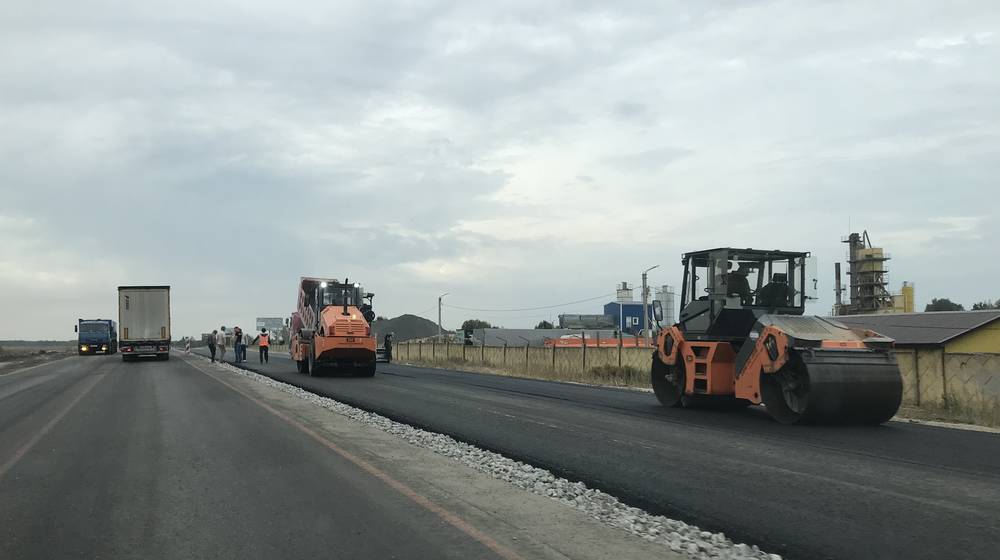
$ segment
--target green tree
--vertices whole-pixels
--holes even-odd
[[[461,330],[468,330],[481,329],[494,328],[489,322],[477,319],[468,319],[462,323]]]
[[[986,301],[976,303],[972,306],[972,310],[1000,310],[1000,298],[993,303]]]
[[[546,320],[543,320],[535,326],[535,329],[552,329],[554,328],[553,324]]]
[[[942,311],[964,311],[964,305],[956,303],[947,298],[933,298],[931,302],[925,306],[925,312]]]

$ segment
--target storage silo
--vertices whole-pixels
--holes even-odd
[[[659,301],[663,312],[663,324],[670,325],[674,324],[676,320],[675,307],[675,292],[673,287],[668,285],[663,285],[655,291],[655,300]]]
[[[616,292],[617,294],[617,303],[622,304],[627,304],[634,303],[633,288],[626,282],[622,282],[617,288]]]

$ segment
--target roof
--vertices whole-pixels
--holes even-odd
[[[811,254],[808,252],[796,252],[776,250],[745,248],[729,247],[717,247],[719,248],[688,252],[683,254],[683,258],[692,257],[707,256],[714,252],[724,250],[730,253],[736,253],[744,255],[762,256],[766,258],[789,258],[806,257]]]
[[[485,340],[486,346],[503,346],[505,342],[510,346],[523,346],[527,341],[530,346],[544,346],[545,339],[556,339],[566,335],[578,335],[584,330],[588,337],[612,338],[617,331],[613,329],[504,329],[492,328],[490,329],[475,329],[473,335],[478,345]]]
[[[885,336],[895,339],[897,345],[940,345],[994,321],[1000,319],[1000,311],[996,310],[981,311],[933,312],[894,314],[837,316],[832,319],[850,326],[867,328]]]

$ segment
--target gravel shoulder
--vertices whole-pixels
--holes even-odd
[[[61,352],[47,351],[43,353],[15,351],[16,352],[7,352],[0,354],[0,377],[13,374],[42,365],[70,357],[72,354],[68,352]]]

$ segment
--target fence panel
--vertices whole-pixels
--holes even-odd
[[[895,355],[902,375],[903,383],[903,403],[910,405],[920,405],[920,400],[919,386],[920,380],[915,369],[915,358],[916,350],[908,349],[900,349],[895,351]]]
[[[942,364],[943,349],[918,349],[915,353],[916,365],[915,369],[919,378],[920,400],[921,405],[930,406],[939,406],[945,403],[946,388],[944,384],[944,376],[942,370]]]
[[[528,351],[528,365],[527,372],[532,375],[541,376],[548,376],[553,373],[552,352],[552,348],[531,347]]]
[[[555,364],[554,375],[556,379],[563,380],[572,380],[583,374],[583,348],[557,348],[555,352]]]
[[[957,402],[976,403],[985,401],[1000,402],[1000,354],[947,354],[945,359],[946,371],[946,385],[948,389],[949,399],[953,399]]]
[[[618,367],[618,349],[616,345],[615,347],[587,348],[587,367],[588,371],[600,367]]]
[[[649,371],[651,366],[652,350],[648,348],[622,348],[622,367],[628,366],[643,371]]]

